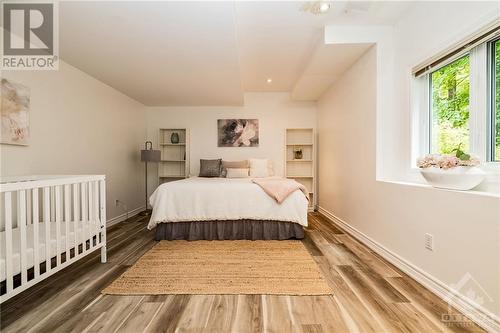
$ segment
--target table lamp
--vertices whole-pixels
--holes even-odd
[[[161,151],[152,149],[152,141],[145,141],[145,149],[141,151],[141,161],[145,162],[145,210],[140,214],[143,216],[147,216],[151,214],[151,212],[148,208],[148,162],[159,162],[161,159]],[[149,149],[148,147],[149,144]]]

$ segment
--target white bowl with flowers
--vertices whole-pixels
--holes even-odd
[[[480,162],[478,158],[465,153],[460,146],[453,150],[454,154],[429,154],[417,160],[417,164],[424,179],[433,187],[440,188],[458,190],[469,190],[479,185],[485,178],[486,174],[483,170],[479,168]]]

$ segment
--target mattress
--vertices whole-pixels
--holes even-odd
[[[12,242],[13,246],[12,253],[12,266],[14,275],[21,273],[20,250],[20,229],[16,228],[12,230]],[[99,234],[100,226],[97,224],[85,223],[79,222],[77,230],[78,239],[76,243],[81,244],[95,235]],[[30,268],[34,266],[34,228],[31,224],[26,227],[27,250],[26,251],[27,267]],[[61,253],[64,253],[66,248],[66,236],[65,223],[69,223],[69,248],[75,247],[75,236],[74,238],[75,225],[74,221],[60,223],[61,227]],[[6,280],[6,265],[5,240],[6,236],[3,230],[0,234],[1,253],[0,251],[0,281]],[[46,255],[45,223],[39,223],[39,264],[45,261]],[[49,245],[51,259],[57,255],[56,222],[50,222],[50,240]],[[81,226],[87,226],[87,231]]]
[[[153,229],[159,223],[206,221],[245,220],[255,220],[289,222],[297,223],[303,226],[307,226],[308,201],[305,195],[299,190],[292,193],[280,204],[272,198],[258,185],[252,182],[251,178],[230,179],[226,178],[208,178],[195,177],[166,183],[159,186],[151,196],[149,201],[153,209],[148,228]]]

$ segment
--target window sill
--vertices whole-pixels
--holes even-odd
[[[427,183],[420,173],[419,168],[411,168],[404,179],[400,180],[381,180],[384,182],[408,186],[413,186],[441,191],[452,192],[471,195],[476,195],[500,198],[500,163],[489,163],[481,167],[488,174],[485,180],[479,185],[471,190],[464,191],[438,188],[433,187]]]
[[[382,182],[407,186],[412,186],[430,189],[440,191],[459,193],[463,194],[484,196],[500,198],[500,184],[496,185],[490,185],[485,189],[481,187],[475,188],[471,190],[464,191],[447,189],[436,188],[424,183],[413,182],[405,181],[398,181],[382,180]]]

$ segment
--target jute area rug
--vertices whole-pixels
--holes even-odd
[[[262,294],[285,295],[326,295],[332,293],[314,260],[301,242],[296,240],[280,241],[258,241],[236,240],[232,241],[161,241],[145,254],[127,271],[103,290],[102,294],[123,295],[193,294]]]

